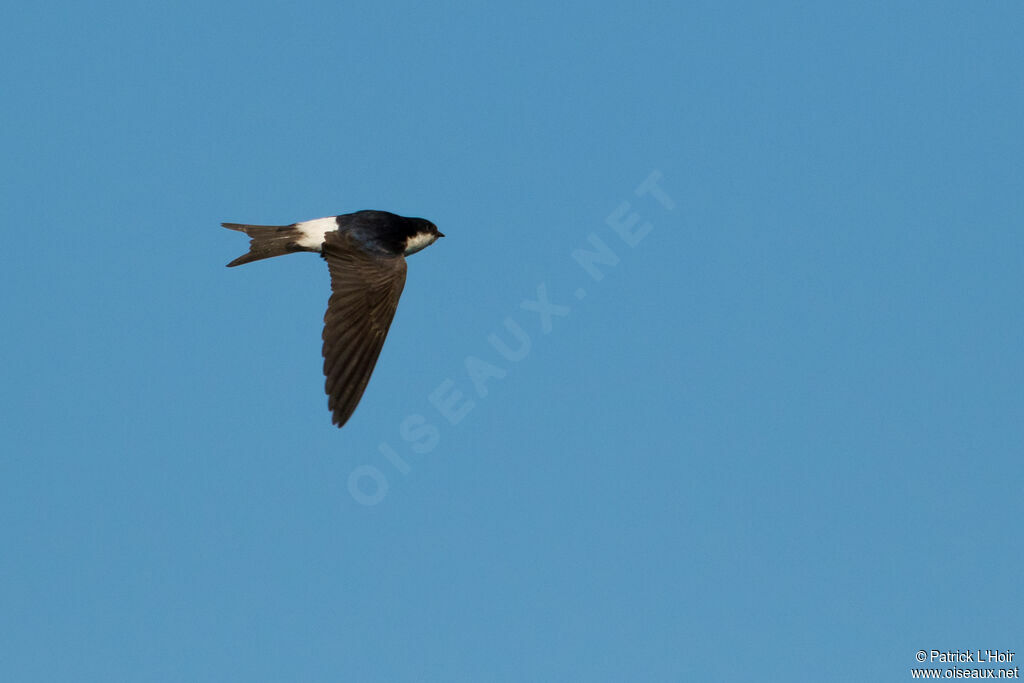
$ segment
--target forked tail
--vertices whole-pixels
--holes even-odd
[[[302,236],[301,231],[297,229],[295,225],[277,226],[268,226],[228,223],[222,223],[222,227],[242,232],[248,235],[251,239],[249,252],[233,260],[227,266],[232,267],[263,259],[299,251],[310,251],[296,243]]]

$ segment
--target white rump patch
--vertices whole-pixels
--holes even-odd
[[[409,255],[417,252],[432,244],[439,237],[435,234],[427,232],[421,232],[407,238],[404,255]]]
[[[336,217],[325,217],[295,224],[295,227],[301,232],[302,237],[295,241],[299,246],[320,251],[326,234],[337,230],[338,228]]]

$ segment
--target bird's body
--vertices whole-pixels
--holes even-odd
[[[303,251],[319,252],[329,265],[332,290],[324,320],[323,342],[324,370],[329,408],[338,427],[343,426],[357,406],[372,373],[395,312],[404,285],[406,272],[405,256],[421,250],[443,236],[431,222],[420,218],[408,218],[382,211],[367,210],[280,226],[264,226],[224,223],[223,227],[244,232],[252,238],[249,252],[229,263],[229,267],[284,254]]]

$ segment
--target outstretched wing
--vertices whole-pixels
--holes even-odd
[[[346,233],[338,231],[327,234],[321,250],[330,270],[332,292],[324,318],[323,346],[325,385],[334,422],[339,428],[345,424],[359,403],[374,368],[396,310],[406,277],[406,263],[404,257],[366,251]]]

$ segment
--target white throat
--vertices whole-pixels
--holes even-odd
[[[435,234],[427,232],[421,232],[407,238],[404,251],[404,255],[409,255],[417,252],[432,244],[439,237]]]

